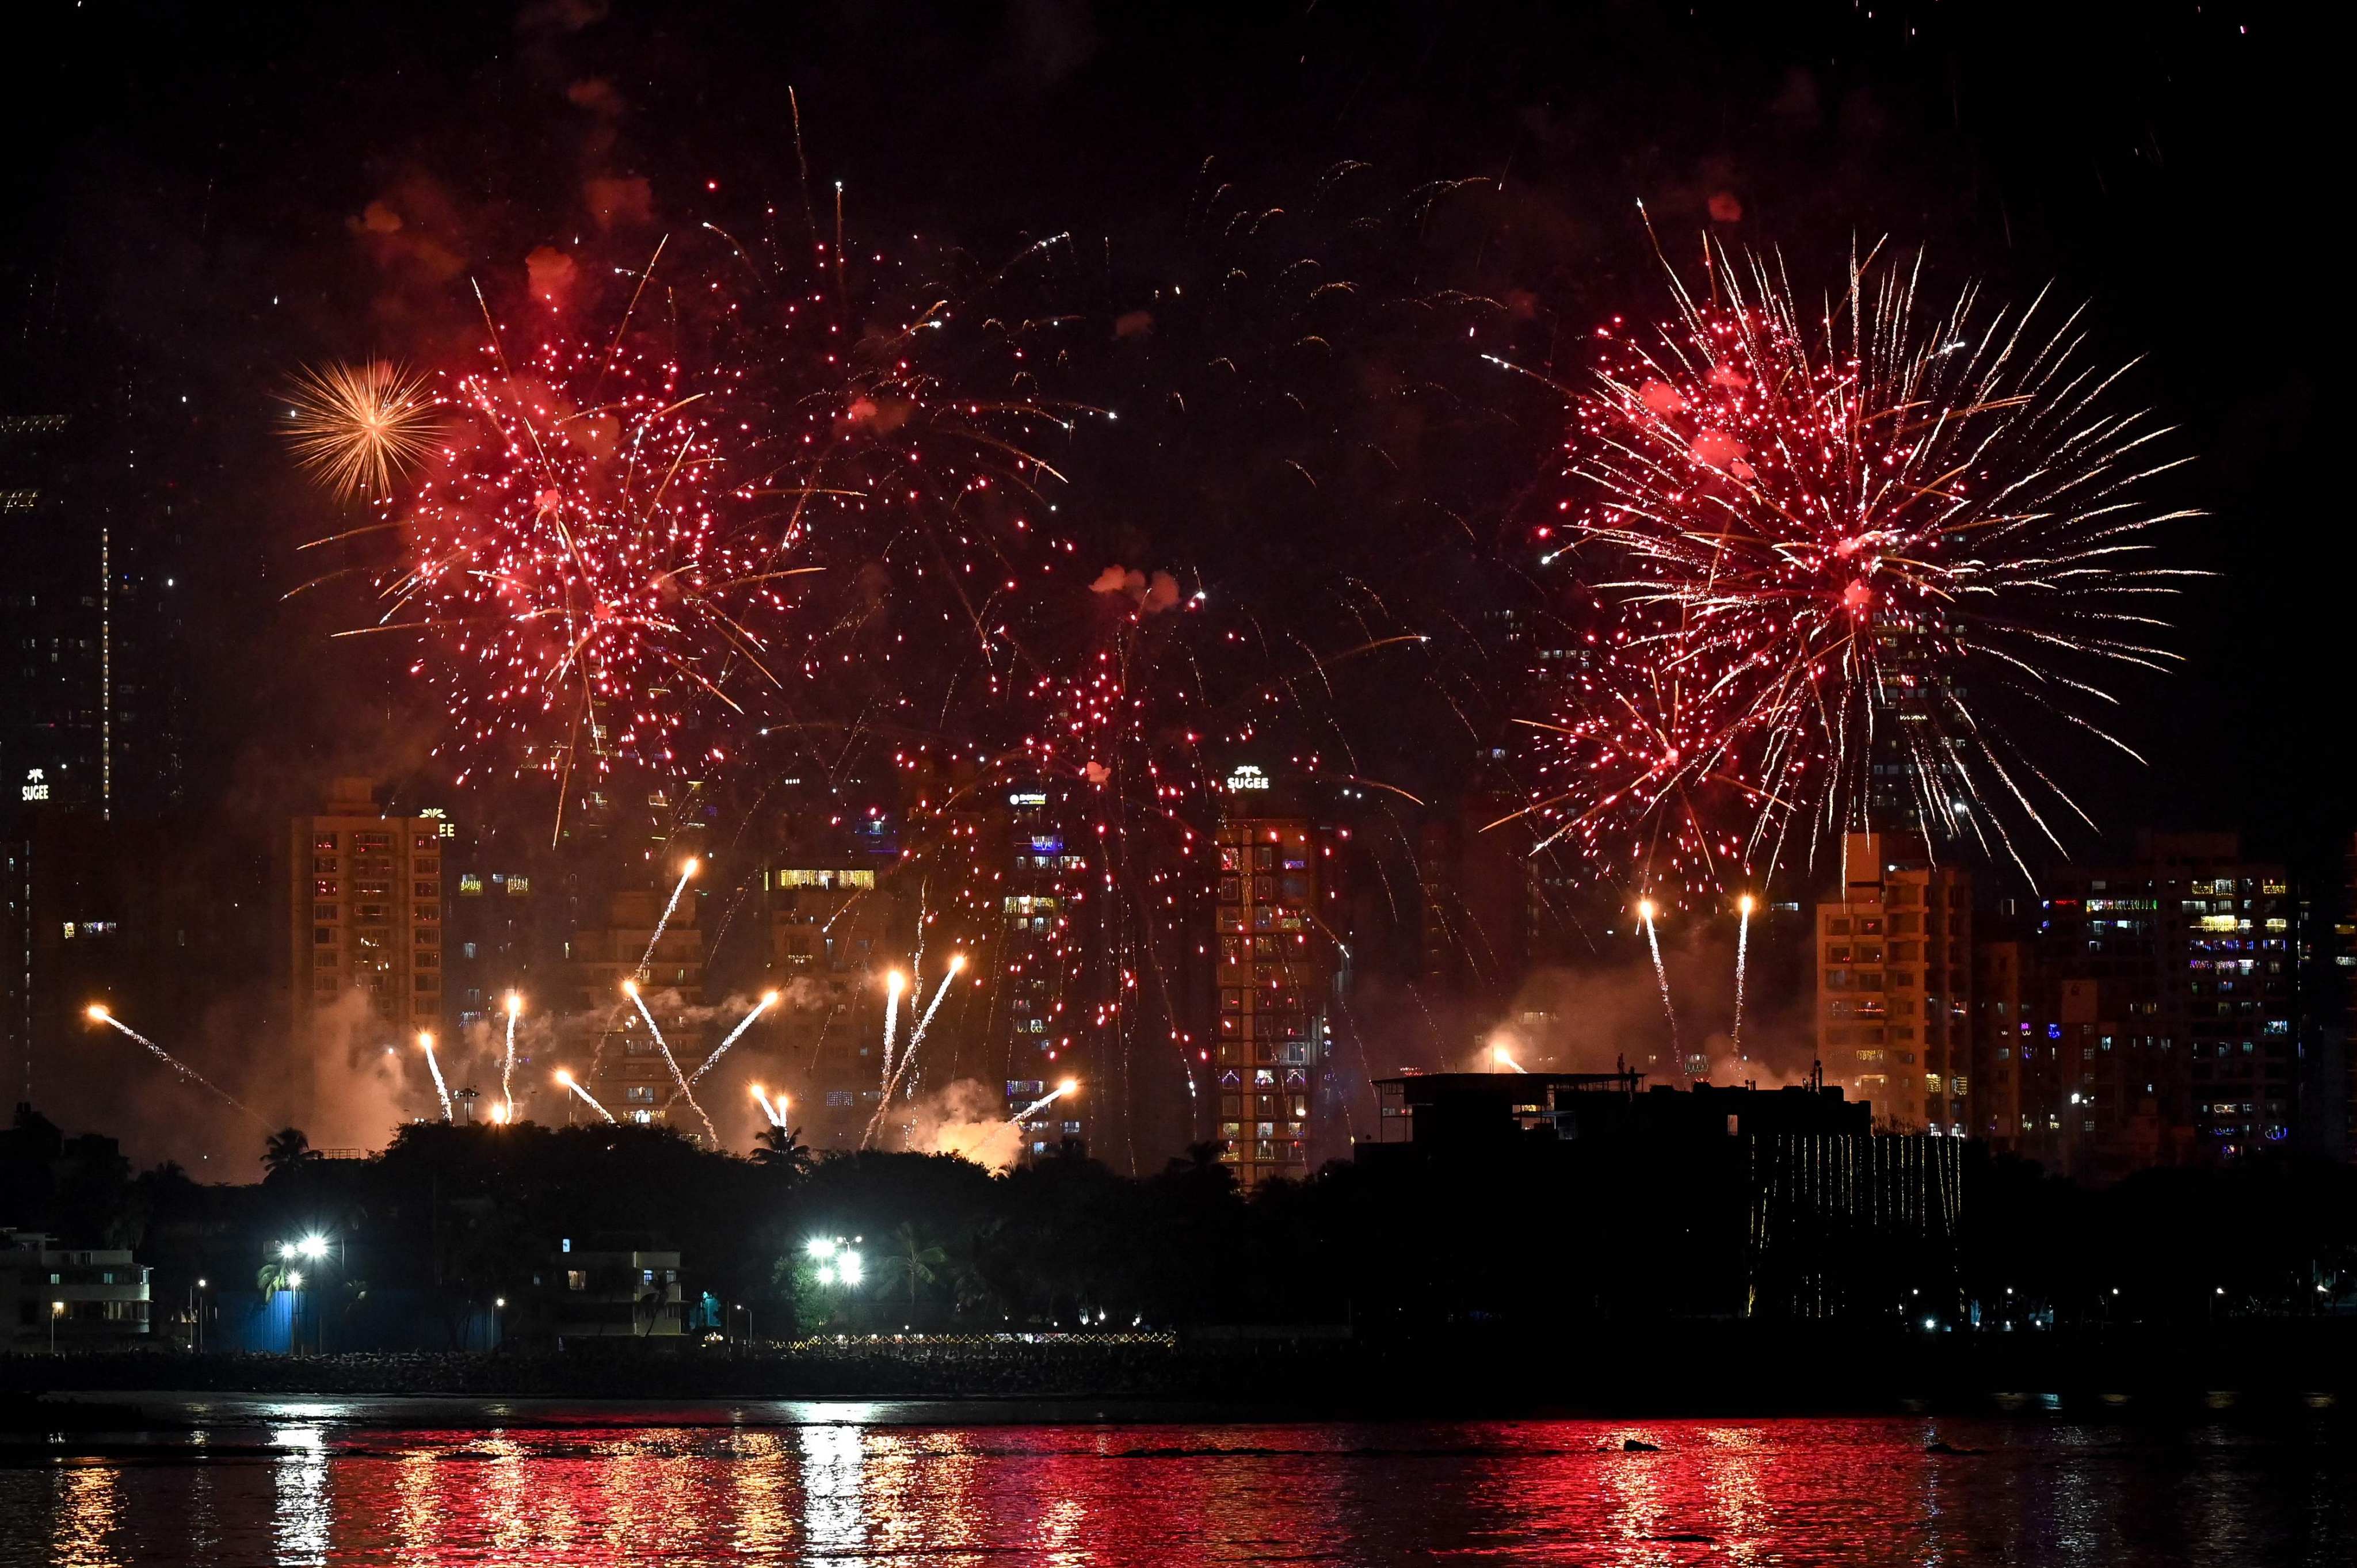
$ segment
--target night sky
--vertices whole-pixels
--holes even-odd
[[[429,363],[468,341],[471,275],[512,294],[536,246],[631,266],[662,233],[802,207],[789,89],[818,207],[839,179],[856,242],[918,233],[998,259],[1051,233],[1072,236],[1051,290],[1105,321],[1258,245],[1343,257],[1393,298],[1469,289],[1527,299],[1532,337],[1663,309],[1661,270],[1637,205],[1683,263],[1706,230],[1730,244],[1781,248],[1797,276],[1834,278],[1853,242],[1928,247],[1937,278],[2086,301],[2101,357],[2142,360],[2130,382],[2199,461],[2169,483],[2211,516],[2173,542],[2180,560],[2221,574],[2177,610],[2183,675],[2126,689],[2121,731],[2155,759],[2148,772],[2086,754],[2071,773],[2105,825],[2243,826],[2259,846],[2327,866],[2351,821],[2328,757],[2341,726],[2349,547],[2335,461],[2341,308],[2333,225],[2349,182],[2322,117],[2344,88],[2309,7],[1998,5],[1093,6],[1068,0],[963,7],[887,3],[791,8],[543,0],[519,7],[39,4],[11,18],[22,81],[9,98],[0,263],[22,310],[69,325],[7,363],[11,386],[60,387],[102,374],[131,389],[142,431],[194,500],[190,805],[267,815],[349,758],[352,712],[392,690],[371,652],[319,640],[353,613],[326,595],[280,605],[321,511],[270,431],[273,394],[297,363],[382,351]],[[1410,490],[1477,508],[1469,534],[1494,542],[1532,499],[1543,405],[1367,312],[1343,358],[1499,403],[1413,448],[1427,470],[1365,481],[1371,507]],[[1227,535],[1168,499],[1146,451],[1169,435],[1149,417],[1128,441],[1083,456],[1094,504],[1157,552],[1239,578],[1347,538],[1372,556],[1401,553],[1356,515],[1306,513],[1280,494],[1239,501]],[[1236,473],[1241,494],[1294,437],[1245,411],[1165,458]],[[1351,445],[1350,376],[1317,379],[1336,450]],[[1418,709],[1389,744],[1399,757],[1432,749]],[[400,754],[415,716],[393,714],[371,745]],[[1483,188],[1426,202],[1433,183],[1480,177]],[[1272,323],[1200,323],[1205,341]],[[1230,215],[1276,209],[1265,232]]]

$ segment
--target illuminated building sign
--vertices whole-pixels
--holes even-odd
[[[1059,835],[1032,835],[1029,840],[1029,846],[1032,852],[1039,854],[1060,854],[1063,848],[1063,839]]]
[[[49,799],[50,790],[42,768],[28,769],[24,784],[20,788],[21,800],[27,802],[44,801]]]
[[[1227,776],[1226,787],[1232,793],[1254,790],[1265,790],[1271,788],[1271,780],[1257,766],[1241,765]]]
[[[1024,808],[1044,807],[1048,801],[1045,791],[1013,791],[1007,797],[1010,807]]]

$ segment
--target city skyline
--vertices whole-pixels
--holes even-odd
[[[823,961],[825,1017],[861,1015],[864,1045],[787,1000],[768,1011],[730,1070],[809,1073],[814,1125],[877,1091],[822,1053],[882,1053],[877,972],[999,944],[1021,976],[976,968],[942,997],[937,1047],[1010,1116],[1060,1079],[1061,1050],[1096,1058],[1087,1102],[1052,1118],[1091,1149],[1148,1167],[1231,1122],[1325,1127],[1315,1159],[1347,1151],[1373,1081],[1492,1044],[1665,1079],[1843,1060],[1792,932],[1833,892],[1848,822],[1812,821],[1788,767],[1845,725],[1710,718],[1726,762],[1697,791],[1706,830],[1678,847],[1560,836],[1587,816],[1549,768],[1628,749],[1592,698],[1670,657],[1599,552],[1590,371],[1563,343],[1678,318],[1680,290],[1751,300],[1779,257],[1795,296],[1918,266],[1931,312],[1978,279],[1996,310],[2083,301],[2090,362],[2149,421],[2157,471],[2135,485],[2175,580],[2153,663],[2119,682],[2107,730],[2141,762],[2032,703],[1991,705],[2001,665],[1947,672],[1953,630],[1865,585],[1847,612],[1882,617],[1868,697],[1893,736],[1824,763],[1848,813],[1903,832],[1924,811],[1987,927],[2153,831],[2237,832],[2307,904],[2295,1076],[2329,1077],[2348,823],[2330,792],[2292,786],[2325,618],[2261,607],[2331,575],[2271,566],[2281,347],[2195,309],[2196,252],[2244,266],[2210,220],[2244,198],[2234,99],[2280,45],[2174,21],[2155,46],[2198,62],[2216,102],[2097,71],[2067,107],[2040,91],[2056,63],[2101,49],[2093,23],[2048,36],[2053,59],[2018,62],[1975,18],[1618,19],[1510,8],[1443,30],[1436,67],[1413,81],[1375,37],[1316,20],[1251,28],[1239,68],[1275,81],[1286,38],[1319,63],[1218,115],[1171,98],[1132,46],[1157,24],[1060,13],[966,40],[996,65],[939,100],[851,111],[826,59],[864,59],[853,31],[764,34],[741,62],[705,61],[711,87],[758,81],[765,49],[799,48],[776,96],[725,97],[707,136],[662,134],[678,79],[632,67],[639,16],[545,8],[394,39],[366,16],[288,40],[297,55],[367,40],[363,97],[438,79],[479,95],[479,131],[337,115],[320,123],[341,161],[273,141],[307,88],[221,119],[210,153],[171,134],[210,100],[165,84],[126,111],[121,94],[163,82],[150,36],[107,64],[59,39],[83,91],[27,121],[5,514],[27,520],[12,592],[21,628],[0,760],[9,771],[12,1073],[185,1136],[172,1089],[135,1078],[77,1079],[82,1015],[110,968],[143,975],[136,1008],[217,1081],[273,1084],[330,957],[354,984],[355,943],[406,932],[382,980],[437,997],[432,1060],[354,1036],[334,1069],[379,1079],[368,1116],[433,1109],[425,1069],[479,1073],[505,995],[526,1019],[612,1012],[565,1057],[628,1114],[677,1089],[610,954],[591,984],[548,955],[636,941],[683,856],[716,867],[666,941],[708,943],[667,988],[681,1075],[797,963]],[[598,679],[632,694],[613,723],[592,696],[517,706],[529,633],[436,640],[468,605],[380,543],[395,522],[420,550],[484,542],[448,530],[508,482],[493,444],[458,460],[403,437],[342,482],[304,467],[347,415],[441,439],[484,412],[521,441],[520,361],[561,398],[608,377],[730,399],[737,424],[611,403],[630,445],[683,441],[691,529],[657,583],[741,578],[597,644]],[[1306,1013],[1325,1117],[1221,1115],[1217,838],[1236,767],[1318,779],[1302,820],[1355,834]],[[347,941],[346,922],[282,918],[288,823],[328,810],[337,779],[463,831],[470,888],[438,884],[448,940],[393,918]],[[739,501],[700,477],[744,462],[810,409],[845,464],[771,481],[842,510],[775,575],[735,553]],[[1568,113],[1627,100],[1598,62],[1691,45],[1748,134],[1650,113],[1659,145]],[[823,340],[682,311],[683,295],[746,289],[729,318],[802,311],[873,341],[927,287],[952,303],[920,335],[947,346],[867,368],[835,409]],[[907,866],[851,985],[833,949],[802,950],[827,889],[784,894],[771,873]],[[585,498],[569,527],[634,550],[585,440],[544,493]],[[1641,424],[1744,381],[1621,377]],[[135,297],[135,269],[105,242],[132,231],[188,308],[157,315]],[[1514,31],[1561,45],[1556,78],[1508,67],[1485,45]],[[938,134],[962,113],[998,113],[1015,139],[987,156]],[[865,504],[911,480],[913,535],[862,532]],[[1972,80],[1944,121],[1915,91],[1935,55]],[[96,156],[128,160],[115,206],[69,199]],[[953,590],[977,566],[1028,587],[995,591],[1006,626]],[[2061,174],[2009,106],[2094,161]],[[190,32],[182,42],[242,70],[247,35]],[[2124,129],[2201,149],[2172,160],[2119,150]],[[2011,781],[2026,768],[2087,808],[2088,822]],[[1961,751],[1957,720],[2004,740],[1986,765]],[[425,624],[371,623],[371,584]],[[1182,160],[1152,130],[1157,113],[1193,128]],[[739,1141],[768,1115],[727,1084]],[[1028,828],[995,803],[1048,786]],[[806,229],[814,262],[786,264],[780,236]]]

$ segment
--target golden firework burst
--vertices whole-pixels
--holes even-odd
[[[427,452],[439,429],[434,400],[427,392],[428,379],[383,360],[355,363],[300,370],[289,389],[288,436],[297,460],[335,493],[347,499],[383,494]]]

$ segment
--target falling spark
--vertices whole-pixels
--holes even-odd
[[[563,1088],[576,1094],[604,1118],[609,1123],[616,1123],[616,1118],[583,1086],[567,1071],[560,1069],[554,1074],[554,1080]]]
[[[685,863],[680,876],[651,935],[637,972],[639,980],[650,978],[651,962],[658,945],[678,907],[687,884],[698,872],[700,862],[692,856]]]
[[[707,1136],[716,1149],[718,1145],[716,1131],[704,1109],[696,1100],[668,1044],[658,1026],[638,986],[634,982],[625,981],[623,988],[647,1026],[657,1047],[672,1074],[679,1093],[696,1112],[705,1126]]]
[[[453,1121],[453,1106],[443,1075],[439,1067],[433,1036],[427,1032],[421,1032],[418,1036],[418,1043],[427,1060],[446,1122]]]
[[[691,1086],[707,1073],[764,1013],[780,1000],[780,993],[773,990],[764,993],[754,1006],[686,1079]]]
[[[265,1128],[269,1125],[258,1113],[179,1060],[153,1041],[117,1019],[102,1005],[93,1004],[86,1010],[91,1021],[107,1025],[143,1046],[184,1079],[203,1088]]]

